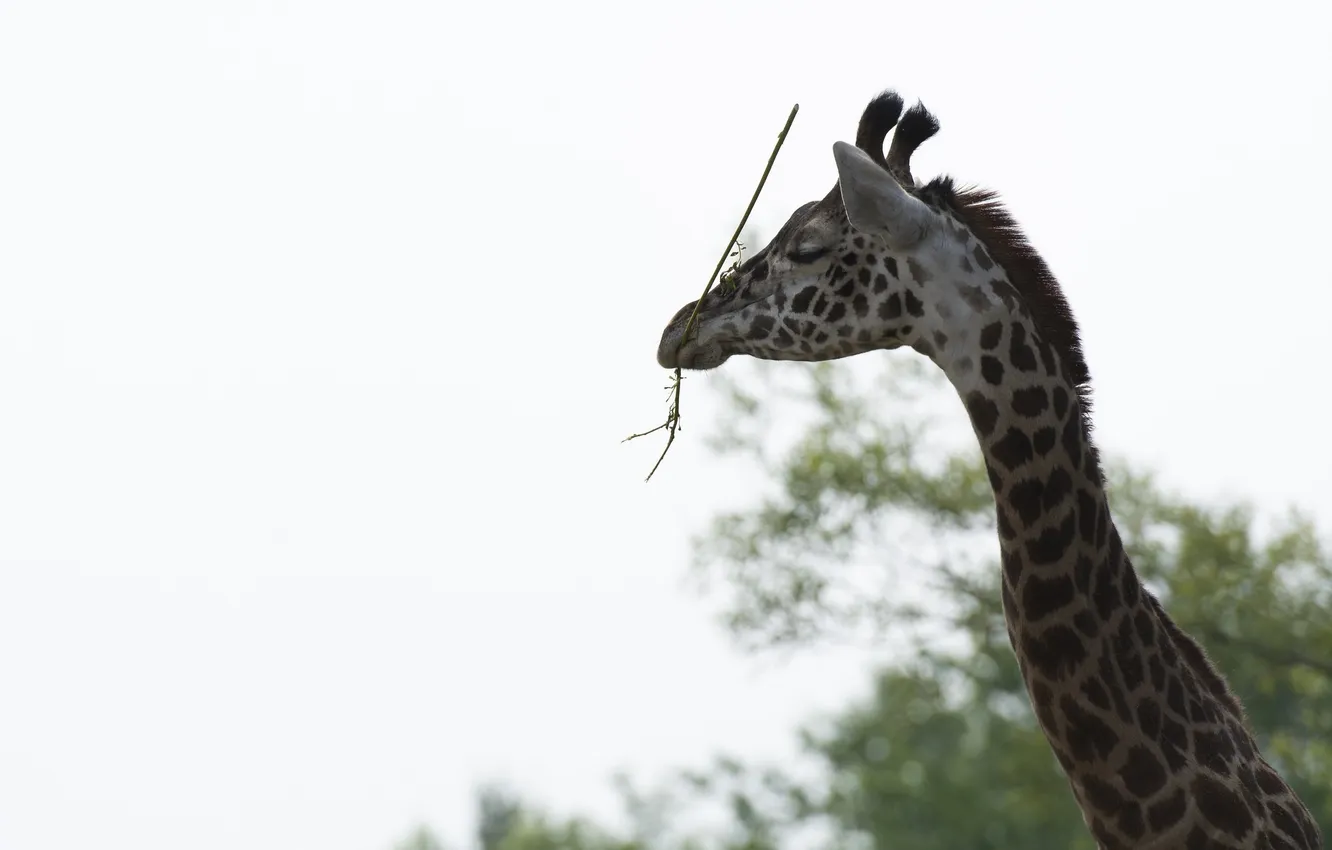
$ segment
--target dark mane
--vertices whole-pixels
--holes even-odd
[[[933,179],[921,193],[944,202],[985,246],[996,263],[1007,272],[1011,283],[1021,297],[1042,337],[1058,354],[1078,392],[1082,421],[1091,467],[1087,471],[1099,485],[1104,482],[1096,448],[1091,440],[1091,397],[1090,374],[1082,349],[1077,324],[1066,298],[1055,277],[1043,259],[1025,237],[1015,220],[1000,202],[996,192],[973,187],[957,189],[950,177]]]

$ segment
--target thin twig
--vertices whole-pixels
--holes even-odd
[[[765,184],[773,165],[800,107],[795,103],[779,135],[762,175],[736,230],[730,239],[691,314],[681,338],[680,347],[690,339],[690,333],[695,330],[695,323],[702,303],[720,273],[726,260],[731,254]],[[645,480],[650,481],[674,441],[680,422],[680,390],[683,377],[681,367],[677,366],[674,371],[671,384],[666,388],[672,392],[665,423],[652,429],[626,437],[625,442],[663,430],[667,431],[668,435],[665,447]]]

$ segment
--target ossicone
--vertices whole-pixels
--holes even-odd
[[[884,165],[883,146],[887,135],[897,123],[903,108],[903,99],[894,90],[885,90],[871,100],[862,114],[855,139],[855,146],[869,155],[873,161],[880,165]]]
[[[901,118],[897,125],[887,157],[887,166],[906,186],[913,186],[915,182],[910,169],[910,158],[921,144],[939,132],[940,125],[936,117],[925,108],[918,100]]]

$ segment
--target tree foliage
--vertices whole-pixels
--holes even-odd
[[[697,546],[697,569],[727,589],[726,619],[737,638],[752,646],[811,641],[849,631],[881,639],[914,627],[881,672],[872,702],[847,709],[830,734],[808,740],[808,751],[824,763],[837,789],[824,807],[841,828],[862,832],[883,847],[908,834],[914,847],[1091,847],[1067,787],[1033,718],[1003,625],[992,498],[981,460],[956,398],[935,374],[908,364],[865,375],[839,363],[793,368],[754,364],[743,383],[728,381],[727,430],[715,441],[719,451],[757,461],[774,485],[754,506],[718,517]],[[1164,489],[1153,477],[1113,459],[1107,466],[1112,509],[1134,564],[1180,625],[1202,641],[1243,701],[1262,747],[1306,800],[1325,830],[1332,819],[1332,562],[1310,519],[1293,511],[1272,521],[1246,504],[1199,504]],[[771,424],[786,421],[782,408],[804,412],[808,419],[785,440]],[[928,608],[901,593],[914,580],[923,587]]]
[[[707,769],[684,772],[649,800],[624,786],[626,805],[640,824],[627,839],[574,822],[530,817],[491,850],[683,850],[703,846],[739,850],[804,847],[1093,848],[1070,791],[1034,720],[1003,625],[992,496],[959,402],[941,382],[910,363],[877,371],[838,364],[749,364],[741,382],[724,379],[726,429],[713,442],[721,460],[756,463],[769,486],[752,505],[720,516],[696,543],[695,574],[722,599],[724,622],[745,647],[796,647],[847,637],[888,647],[871,696],[799,737],[812,774],[788,765],[756,766],[721,757]],[[1260,743],[1332,837],[1332,562],[1309,519],[1294,511],[1273,521],[1245,504],[1201,504],[1167,491],[1151,476],[1112,459],[1107,465],[1112,510],[1134,564],[1180,625],[1200,639],[1243,701]],[[681,835],[678,826],[703,807],[717,814],[714,829]]]

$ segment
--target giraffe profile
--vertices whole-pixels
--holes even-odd
[[[738,353],[769,360],[824,361],[882,349],[911,348],[938,364],[959,395],[981,447],[995,499],[1002,571],[1002,602],[1007,628],[1037,720],[1067,777],[1088,828],[1101,848],[1203,848],[1309,850],[1322,847],[1319,831],[1306,807],[1259,751],[1239,702],[1201,648],[1145,589],[1126,554],[1110,512],[1098,455],[1091,438],[1089,376],[1074,318],[1054,276],[992,192],[959,188],[947,176],[919,184],[911,175],[910,158],[918,146],[938,131],[938,122],[918,103],[904,113],[901,97],[888,90],[871,101],[861,117],[854,144],[833,144],[838,183],[823,199],[800,206],[768,245],[745,262],[724,291],[713,289],[703,300],[694,334],[682,338],[694,302],[681,309],[663,331],[656,359],[665,368],[712,369]],[[883,142],[896,126],[887,155]]]

